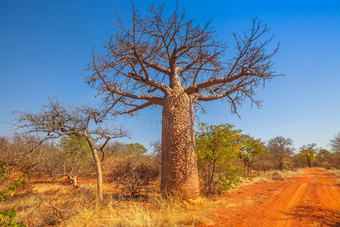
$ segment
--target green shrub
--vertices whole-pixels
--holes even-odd
[[[0,211],[0,226],[11,227],[21,227],[26,225],[22,222],[18,222],[14,221],[17,212],[16,209],[7,209],[9,210],[4,210]],[[10,195],[14,195],[15,191],[19,186],[20,185],[25,183],[23,179],[18,179],[18,178],[14,180],[14,181],[8,188],[4,190],[0,190],[0,202],[2,202]],[[0,178],[4,178],[7,176],[6,175],[3,171],[5,166],[1,165],[0,166]]]
[[[205,194],[213,194],[228,190],[236,185],[240,180],[240,176],[245,176],[246,168],[242,166],[241,156],[239,155],[243,152],[242,137],[241,130],[234,130],[232,125],[228,124],[216,125],[209,126],[205,124],[200,124],[200,129],[197,134],[196,143],[196,147],[198,158],[198,165],[201,177],[204,183],[202,191]]]
[[[203,187],[202,192],[206,194],[211,194],[220,193],[234,187],[240,182],[242,177],[246,177],[247,171],[249,171],[257,156],[261,156],[267,155],[263,142],[246,134],[241,134],[242,130],[234,129],[234,126],[229,124],[213,125],[209,125],[202,123],[199,126],[199,130],[196,135],[196,148],[198,159],[198,165],[201,179],[203,180]]]

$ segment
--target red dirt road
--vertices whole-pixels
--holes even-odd
[[[219,210],[215,211],[213,218],[216,226],[312,226],[340,226],[340,186],[336,186],[336,177],[318,168],[306,169],[303,177],[292,178],[288,178],[284,181],[277,182],[272,182],[265,184],[247,186],[243,189],[229,195],[222,204],[230,204],[230,207],[221,206]]]

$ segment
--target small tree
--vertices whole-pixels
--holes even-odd
[[[35,158],[37,164],[33,170],[29,172],[29,176],[31,175],[40,178],[44,178],[48,177],[54,180],[60,177],[63,173],[62,165],[64,162],[64,154],[63,152],[55,141],[47,141],[40,145],[38,150],[41,151],[38,153],[36,152],[32,154]]]
[[[263,171],[264,173],[268,170],[274,167],[273,161],[267,152],[266,154],[257,156],[253,159],[252,168],[256,170],[257,171]]]
[[[58,101],[50,99],[50,104],[43,107],[41,112],[36,114],[27,112],[15,112],[18,116],[17,120],[19,128],[23,128],[28,130],[28,132],[41,133],[46,134],[44,140],[49,139],[55,139],[60,137],[74,135],[85,139],[91,151],[96,166],[97,174],[97,183],[98,197],[99,201],[103,201],[103,192],[102,161],[104,157],[104,152],[103,150],[107,144],[111,139],[126,136],[126,133],[122,129],[110,130],[102,126],[106,119],[107,112],[84,106],[68,109],[60,105]],[[102,158],[100,158],[100,151],[102,154]]]
[[[147,148],[145,148],[145,146],[139,143],[132,143],[128,145],[128,148],[133,151],[138,152],[142,154],[145,154],[147,152]]]
[[[340,132],[334,137],[335,138],[331,140],[331,146],[333,151],[336,152],[340,152]]]
[[[63,166],[63,171],[64,175],[68,177],[68,179],[72,181],[74,187],[78,187],[78,183],[77,179],[82,170],[87,170],[90,168],[89,163],[91,152],[88,145],[86,140],[84,137],[80,137],[76,135],[68,135],[63,137],[62,137],[60,142],[60,146],[63,150],[63,155],[64,159]]]
[[[142,144],[136,143],[127,144],[121,143],[117,143],[113,144],[109,144],[111,145],[107,148],[111,149],[111,154],[117,158],[127,160],[133,159],[137,159],[143,157],[144,157],[147,152],[147,150]]]
[[[158,141],[154,141],[150,144],[152,148],[152,154],[156,159],[159,163],[160,165],[161,163],[161,140],[156,140]]]
[[[196,144],[198,159],[198,164],[202,178],[204,182],[203,192],[207,194],[211,194],[228,189],[238,182],[239,176],[241,172],[244,172],[244,168],[236,164],[240,159],[239,155],[242,150],[241,137],[241,130],[233,130],[234,126],[229,124],[215,125],[199,124],[199,130],[197,133]]]
[[[122,186],[122,191],[125,196],[129,196],[134,197],[138,196],[140,192],[143,187],[149,185],[150,182],[156,179],[159,175],[159,170],[158,166],[153,164],[152,161],[148,162],[147,160],[139,160],[134,162],[127,160],[119,162],[120,163],[112,170],[112,179],[116,182]]]
[[[298,158],[304,162],[309,166],[307,167],[312,167],[313,163],[317,160],[316,159],[317,152],[315,148],[316,148],[316,144],[314,142],[313,144],[303,145],[305,146],[301,147],[298,155]]]
[[[332,166],[339,169],[340,167],[340,152],[336,152],[332,154]]]
[[[43,143],[45,140],[37,135],[28,134],[24,135],[16,133],[12,135],[7,137],[3,137],[1,141],[0,164],[4,164],[6,167],[6,173],[10,176],[11,172],[15,171],[16,173],[20,173],[24,175],[26,179],[32,176],[36,176],[40,177],[40,173],[46,173],[52,169],[47,169],[42,172],[42,166],[48,167],[46,152],[50,152],[49,157],[56,153],[57,147],[52,143]]]
[[[273,160],[278,166],[280,170],[282,170],[284,165],[284,162],[289,160],[287,159],[292,155],[293,151],[293,141],[289,138],[285,138],[281,136],[278,136],[268,141],[267,148]]]
[[[242,160],[245,167],[250,171],[251,166],[253,159],[257,156],[264,155],[264,156],[268,154],[267,150],[266,150],[263,142],[259,139],[255,139],[252,137],[248,135],[241,135],[240,144],[242,144],[241,150],[240,157]]]
[[[316,156],[316,165],[322,167],[327,168],[327,169],[331,168],[333,164],[333,160],[334,154],[327,150],[328,149],[320,148]]]

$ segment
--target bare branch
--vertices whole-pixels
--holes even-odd
[[[36,114],[27,112],[14,112],[17,116],[17,127],[27,130],[29,132],[42,133],[46,135],[43,140],[32,149],[49,139],[53,139],[67,135],[75,135],[83,137],[87,134],[97,140],[105,139],[108,140],[126,136],[126,132],[122,129],[110,130],[103,128],[102,125],[105,120],[107,112],[106,110],[102,111],[97,109],[84,106],[79,106],[69,110],[62,106],[57,99],[50,99],[50,104],[42,108],[41,112]]]
[[[234,109],[248,97],[257,106],[258,102],[254,100],[255,90],[258,86],[264,86],[265,82],[270,80],[277,75],[272,71],[273,65],[271,58],[278,51],[278,47],[269,53],[267,50],[273,38],[263,39],[270,28],[255,17],[248,32],[240,34],[233,34],[235,41],[235,55],[227,61],[225,55],[227,47],[226,43],[218,39],[216,33],[211,27],[211,22],[207,23],[203,26],[195,25],[193,20],[186,20],[184,12],[180,12],[177,7],[171,15],[167,17],[163,15],[164,5],[157,8],[152,6],[149,14],[141,16],[132,5],[132,27],[126,27],[118,14],[116,25],[121,31],[113,35],[106,48],[108,54],[97,56],[93,51],[93,60],[88,69],[93,72],[87,78],[87,82],[98,90],[98,94],[102,96],[104,101],[109,106],[116,108],[115,114],[130,114],[153,105],[163,105],[163,99],[170,94],[174,87],[181,86],[188,95],[199,96],[198,101],[204,101],[228,98]]]

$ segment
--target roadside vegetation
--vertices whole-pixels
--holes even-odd
[[[15,194],[10,193],[0,205],[0,209],[10,216],[19,225],[34,226],[38,225],[45,226],[65,225],[70,226],[161,226],[169,222],[172,226],[212,224],[212,220],[206,214],[211,210],[222,204],[224,200],[216,201],[216,196],[220,196],[246,185],[267,183],[276,179],[276,174],[283,178],[290,177],[297,177],[303,175],[303,168],[314,167],[320,167],[328,169],[335,174],[339,175],[340,153],[333,141],[340,139],[337,135],[331,142],[332,150],[328,151],[313,144],[304,146],[297,151],[293,146],[281,141],[290,141],[282,137],[275,138],[266,142],[254,138],[229,124],[215,125],[199,124],[196,141],[200,182],[202,194],[197,200],[184,200],[179,196],[174,195],[163,197],[159,188],[160,182],[160,142],[156,141],[150,145],[150,150],[141,144],[137,143],[126,144],[115,141],[108,143],[103,151],[105,155],[102,160],[103,176],[103,201],[99,205],[96,191],[96,167],[86,142],[82,138],[67,135],[58,140],[43,141],[40,136],[16,134],[12,136],[0,138],[0,155],[1,165],[7,167],[2,169],[2,173],[7,177],[1,180],[1,190],[6,190],[12,182],[20,182],[15,179],[25,179],[26,183],[18,187]],[[14,211],[11,214],[4,211]],[[225,207],[233,204],[224,204]]]

